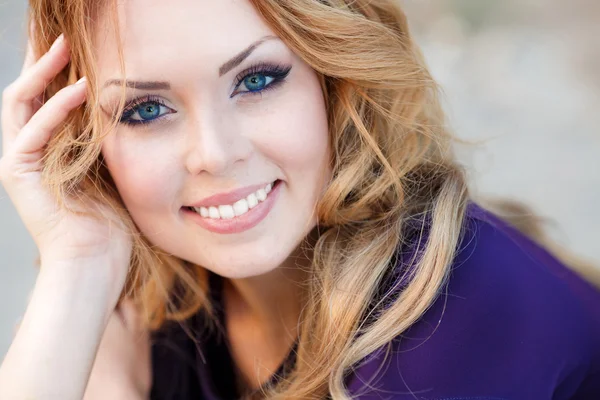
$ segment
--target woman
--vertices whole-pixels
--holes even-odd
[[[515,229],[470,201],[463,174],[451,154],[435,87],[409,34],[404,16],[395,1],[289,0],[145,2],[138,0],[114,2],[31,0],[32,48],[20,77],[6,89],[3,110],[4,152],[1,179],[40,250],[41,270],[25,317],[0,370],[0,399],[74,399],[85,398],[135,399],[324,398],[463,399],[590,399],[600,396],[600,296],[592,287]],[[152,374],[144,352],[144,325],[152,331]]]

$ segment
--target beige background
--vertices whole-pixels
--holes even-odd
[[[600,3],[596,0],[490,0],[404,0],[411,23],[433,72],[444,88],[450,122],[458,137],[477,142],[477,146],[462,146],[458,149],[462,161],[469,170],[475,193],[516,197],[535,207],[537,212],[553,221],[549,227],[557,240],[600,265],[600,213],[597,207],[600,202],[600,39]],[[0,358],[5,353],[10,342],[14,323],[25,307],[26,298],[35,278],[33,263],[36,253],[33,243],[22,225],[4,191],[0,187]],[[5,0],[0,2],[0,88],[11,82],[19,71],[24,49],[25,0]]]

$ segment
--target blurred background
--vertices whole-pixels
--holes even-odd
[[[600,2],[596,0],[487,0],[402,0],[414,33],[421,46],[433,74],[442,86],[450,123],[456,135],[471,144],[457,146],[459,157],[468,170],[474,193],[484,196],[499,196],[521,200],[547,220],[550,234],[564,246],[600,266],[600,71]],[[0,186],[0,360],[8,349],[15,323],[25,308],[27,296],[34,283],[36,250],[5,193]],[[14,80],[20,70],[25,46],[25,0],[5,0],[0,2],[0,89]]]

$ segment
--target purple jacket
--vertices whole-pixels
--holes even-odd
[[[527,400],[600,399],[600,293],[560,263],[543,249],[491,214],[474,205],[468,211],[462,241],[452,267],[448,285],[427,313],[404,334],[393,341],[392,352],[385,357],[384,348],[370,356],[346,379],[349,390],[355,399],[468,400]],[[200,320],[192,319],[188,327],[199,339],[198,348],[178,325],[168,326],[154,337],[153,354],[154,383],[151,400],[211,400],[236,398],[233,382],[233,366],[223,337],[214,331],[208,332],[202,329],[202,320],[199,315]],[[294,361],[291,355],[278,372],[283,373]],[[406,267],[401,260],[395,268],[399,271]]]

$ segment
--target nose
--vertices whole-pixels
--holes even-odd
[[[204,172],[217,176],[226,176],[236,163],[246,160],[250,156],[252,149],[251,141],[244,136],[242,130],[237,127],[233,118],[228,121],[217,114],[202,113],[193,123],[187,136],[185,162],[188,172],[194,175]]]

